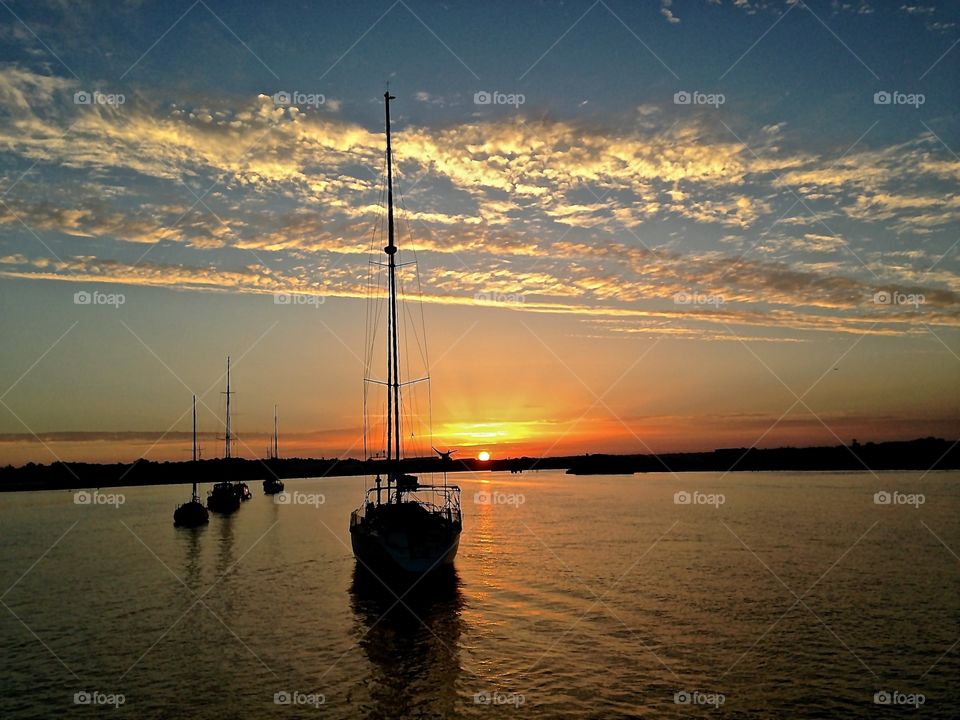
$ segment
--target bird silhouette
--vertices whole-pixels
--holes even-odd
[[[452,461],[452,455],[458,450],[452,449],[445,451],[441,451],[434,447],[432,448],[443,461],[448,462]]]

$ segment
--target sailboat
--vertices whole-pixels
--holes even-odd
[[[192,454],[193,464],[191,468],[193,479],[191,500],[178,506],[174,513],[174,525],[178,527],[187,527],[192,528],[209,523],[209,514],[207,509],[201,502],[198,494],[196,477],[197,469],[196,463],[198,458],[197,445],[196,418],[196,396],[193,395],[193,415]]]
[[[226,393],[225,450],[225,459],[229,461],[232,457],[232,451],[233,437],[231,433],[231,395],[235,393],[230,391],[230,357],[227,356]],[[252,494],[247,484],[242,481],[236,481],[233,486],[234,492],[241,501],[247,501],[252,499]]]
[[[283,492],[285,485],[279,478],[275,476],[268,478],[263,481],[263,489],[265,494],[271,495]],[[277,407],[275,404],[274,411],[274,432],[271,446],[268,454],[270,459],[275,460],[279,459],[278,436],[278,424]]]
[[[401,458],[401,394],[397,292],[397,244],[395,239],[390,103],[394,98],[388,91],[384,93],[385,107],[387,208],[388,244],[382,249],[386,256],[387,280],[387,379],[385,383],[387,396],[385,479],[378,473],[373,486],[366,489],[363,504],[350,515],[350,531],[353,551],[358,563],[367,568],[421,575],[452,565],[457,554],[462,526],[459,487],[447,484],[444,476],[444,485],[423,485],[416,476],[403,472]]]
[[[236,511],[240,505],[243,492],[237,485],[228,481],[220,481],[214,485],[212,490],[208,495],[208,509],[224,514]],[[228,355],[227,360],[226,410],[225,427],[225,460],[229,461],[232,455],[231,416],[230,399],[232,393],[230,389],[230,359]],[[246,491],[249,500],[249,489],[245,483],[240,483]]]

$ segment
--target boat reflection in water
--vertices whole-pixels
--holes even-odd
[[[370,663],[370,673],[354,696],[358,716],[373,718],[450,717],[458,716],[458,688],[461,674],[459,649],[464,601],[459,577],[454,566],[420,577],[389,577],[388,584],[357,563],[350,589],[350,598],[355,620],[354,635]]]

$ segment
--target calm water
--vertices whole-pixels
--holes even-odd
[[[960,717],[960,473],[808,474],[767,473],[618,476],[579,479],[553,472],[457,476],[464,490],[465,529],[454,576],[412,589],[399,604],[376,580],[356,575],[347,532],[348,514],[362,496],[362,479],[288,480],[286,489],[307,502],[322,492],[324,504],[275,504],[255,487],[255,498],[231,518],[214,517],[198,532],[173,529],[171,510],[189,492],[182,487],[122,488],[122,506],[78,505],[67,491],[0,495],[0,520],[4,549],[0,567],[2,656],[0,718],[87,717],[104,713],[103,707],[74,704],[74,693],[123,694],[124,703],[109,716],[138,718],[643,717],[900,717],[914,708],[875,705],[876,692],[924,695],[919,714],[929,717]],[[875,491],[922,493],[923,504],[875,505]],[[676,492],[685,491],[717,504],[676,504]],[[279,692],[297,693],[298,705],[275,705]],[[495,504],[475,504],[477,491],[494,493]],[[677,692],[689,692],[692,704],[676,704]]]

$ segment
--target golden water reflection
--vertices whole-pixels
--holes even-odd
[[[350,589],[350,601],[354,616],[354,634],[369,663],[369,674],[364,681],[368,702],[360,701],[360,716],[374,718],[447,717],[455,715],[461,669],[459,645],[463,626],[464,599],[459,576],[455,568],[414,582],[390,580],[389,585],[361,567],[356,567]]]

